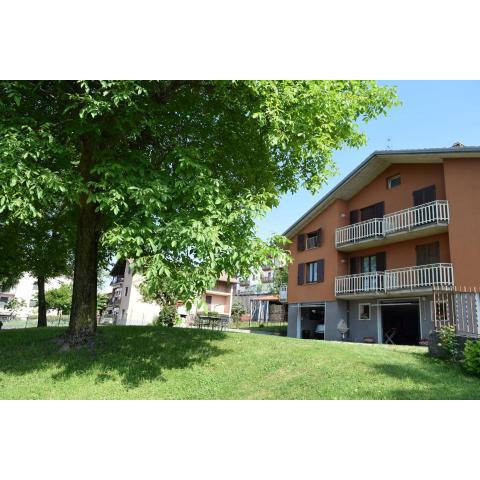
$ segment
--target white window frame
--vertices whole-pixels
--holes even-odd
[[[371,307],[372,307],[370,303],[359,303],[358,306],[358,320],[361,321],[367,321],[371,320]],[[370,306],[368,310],[369,316],[368,318],[361,318],[361,314],[363,309],[362,307],[366,305]]]
[[[308,262],[307,265],[307,284],[310,283],[317,283],[318,281],[318,261],[313,261],[315,262]],[[310,280],[310,269],[312,266],[312,272],[315,275],[311,275],[315,278],[312,280]]]
[[[401,185],[401,176],[402,175],[398,174],[387,178],[387,185],[388,189],[396,188],[397,187]],[[400,180],[399,184],[395,185],[392,186],[392,181],[398,179]]]
[[[306,250],[310,250],[319,247],[319,235],[318,231],[316,232],[311,232],[306,234]],[[309,242],[309,240],[312,240],[312,246]],[[313,235],[310,237],[309,239],[309,235]]]

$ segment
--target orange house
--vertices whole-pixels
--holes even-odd
[[[323,338],[329,340],[347,338],[352,341],[391,342],[398,344],[415,344],[427,337],[432,329],[432,289],[450,289],[455,285],[478,288],[480,281],[480,147],[455,146],[444,149],[375,151],[330,192],[301,217],[283,234],[293,241],[290,248],[294,261],[289,267],[288,296],[288,336],[300,338]]]

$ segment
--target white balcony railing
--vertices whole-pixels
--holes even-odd
[[[411,290],[419,288],[432,287],[436,287],[443,288],[453,286],[453,268],[451,263],[437,263],[434,264],[395,269],[389,270],[385,272],[385,287],[387,291],[410,289]]]
[[[454,286],[453,267],[451,263],[437,263],[434,264],[387,270],[384,272],[375,272],[335,277],[335,291],[336,295],[379,293],[386,293],[401,290],[414,290],[424,288],[436,287],[443,288]]]
[[[336,277],[335,282],[335,288],[336,294],[351,294],[372,293],[384,291],[384,272],[372,272],[370,273],[365,273]]]
[[[439,200],[406,209],[390,214],[383,216],[384,224],[384,231],[386,235],[423,226],[434,223],[440,223],[449,224],[449,208],[448,201],[444,200]]]
[[[383,218],[374,218],[336,229],[336,245],[340,245],[344,244],[353,243],[371,238],[384,237]]]
[[[386,215],[381,218],[377,218],[342,227],[336,229],[336,246],[344,245],[375,238],[383,238],[391,234],[410,230],[432,224],[440,224],[447,225],[450,218],[448,200],[437,200],[428,203],[406,209]]]

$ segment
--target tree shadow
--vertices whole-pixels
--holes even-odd
[[[412,388],[399,388],[390,390],[391,397],[397,399],[480,399],[480,384],[478,378],[466,374],[459,365],[450,363],[440,359],[430,357],[427,353],[396,351],[400,355],[408,355],[411,360],[412,356],[417,362],[413,365],[405,363],[400,364],[392,363],[384,363],[372,365],[377,373],[402,381],[409,380],[412,384]]]
[[[57,328],[29,331],[10,331],[7,336],[0,333],[0,373],[21,375],[40,370],[55,368],[55,372],[51,378],[55,381],[60,381],[76,375],[86,375],[96,371],[95,383],[102,383],[114,379],[117,375],[126,388],[135,388],[145,381],[165,381],[164,373],[169,370],[190,368],[196,365],[205,364],[209,359],[228,352],[215,344],[226,337],[224,333],[215,331],[188,329],[149,327],[99,327],[96,339],[94,355],[86,347],[61,353],[55,340],[64,330]]]

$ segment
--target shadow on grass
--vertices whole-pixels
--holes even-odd
[[[0,333],[0,372],[18,375],[55,367],[56,371],[51,377],[55,382],[74,376],[86,375],[96,372],[95,382],[102,383],[120,377],[122,384],[128,388],[134,388],[144,382],[153,381],[165,381],[164,372],[175,369],[185,369],[204,364],[210,358],[224,354],[227,351],[220,348],[214,343],[225,338],[224,333],[204,330],[146,327],[103,327],[98,329],[94,356],[85,348],[62,353],[54,341],[64,330],[57,328],[20,330]]]
[[[406,380],[412,382],[412,388],[404,388],[390,389],[391,398],[402,399],[480,399],[480,383],[478,378],[466,374],[459,365],[453,364],[446,361],[430,357],[428,353],[414,352],[395,352],[399,355],[407,355],[410,359],[414,358],[415,364],[401,363],[388,363],[374,364],[373,367],[378,373],[391,378],[400,382]]]

